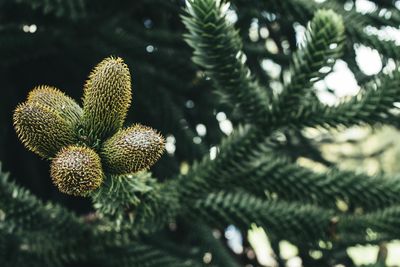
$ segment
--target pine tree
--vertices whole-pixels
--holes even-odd
[[[0,37],[2,93],[1,102],[0,158],[4,169],[12,169],[12,176],[0,169],[0,266],[133,266],[144,267],[167,266],[262,266],[249,255],[248,230],[255,225],[264,229],[281,267],[286,261],[279,256],[279,241],[286,240],[295,245],[304,266],[356,266],[347,253],[347,248],[356,245],[376,244],[384,248],[386,242],[400,238],[400,179],[383,173],[375,175],[342,170],[326,159],[303,129],[334,129],[363,125],[374,128],[384,124],[397,127],[400,89],[400,71],[397,64],[398,47],[394,41],[381,38],[372,30],[399,26],[400,14],[395,1],[371,1],[375,8],[363,14],[356,10],[355,1],[263,0],[190,0],[96,1],[76,0],[66,1],[0,1]],[[332,106],[320,102],[314,85],[331,73],[339,60],[345,62],[356,78],[361,92]],[[365,75],[355,58],[357,44],[377,50],[385,66],[377,75]],[[244,251],[233,253],[222,233],[233,224],[244,238]],[[298,158],[306,158],[325,166],[327,171],[319,172],[298,164]],[[263,68],[263,60],[270,60],[282,69],[279,77],[274,77]],[[306,26],[305,41],[298,45],[294,25]],[[218,120],[233,124],[233,133],[221,132]],[[251,24],[259,28],[255,39],[248,36]],[[382,251],[374,266],[386,266]],[[91,73],[89,69],[99,62]]]

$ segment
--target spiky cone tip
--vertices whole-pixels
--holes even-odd
[[[59,115],[67,121],[74,125],[78,124],[81,119],[83,111],[76,101],[58,89],[52,86],[44,85],[39,85],[30,91],[27,98],[27,102],[32,103],[38,103],[48,107],[52,109]]]

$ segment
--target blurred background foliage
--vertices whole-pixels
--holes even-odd
[[[325,158],[333,163],[341,169],[349,170],[353,170],[365,172],[371,175],[382,173],[393,174],[399,173],[400,169],[398,162],[400,155],[400,145],[398,141],[400,137],[398,129],[390,126],[384,126],[373,129],[368,127],[355,127],[338,132],[337,131],[318,133],[315,137],[320,148]]]

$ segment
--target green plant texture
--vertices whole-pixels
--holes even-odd
[[[360,266],[349,256],[348,248],[360,245],[380,246],[377,262],[367,266],[385,266],[385,251],[387,243],[400,238],[400,176],[380,172],[373,175],[343,169],[326,159],[320,150],[306,134],[307,130],[329,131],[361,126],[374,129],[384,125],[399,128],[400,74],[398,59],[400,51],[395,42],[376,35],[373,29],[398,28],[400,21],[398,1],[369,1],[375,8],[363,13],[356,8],[360,1],[256,0],[186,0],[115,1],[75,1],[20,1],[0,1],[0,9],[28,15],[38,20],[35,27],[15,18],[6,23],[0,15],[0,49],[5,51],[0,67],[8,75],[20,69],[19,76],[26,74],[28,82],[7,79],[4,88],[14,88],[12,84],[32,86],[38,73],[33,64],[48,59],[61,70],[46,64],[38,66],[49,72],[49,84],[54,82],[73,89],[60,91],[56,86],[42,85],[33,88],[22,103],[20,95],[3,107],[15,110],[5,121],[14,127],[13,138],[42,159],[34,164],[44,164],[49,177],[18,179],[17,174],[4,172],[14,159],[5,149],[0,154],[4,166],[0,170],[0,266],[11,267],[35,266],[164,267],[197,266],[226,267],[270,266],[260,261],[253,245],[249,243],[249,231],[256,226],[264,229],[274,255],[275,266],[291,266],[281,253],[280,242],[287,241],[296,247],[303,266]],[[355,95],[341,98],[333,105],[322,102],[317,89],[339,64],[346,64],[360,90]],[[372,76],[363,72],[356,59],[357,46],[369,47],[377,53],[382,63],[382,69]],[[88,67],[104,58],[91,72],[83,87],[82,105],[64,92],[76,97],[82,93],[74,90],[88,72]],[[226,227],[234,227],[241,237],[241,251],[235,251],[230,242]],[[299,164],[303,158],[323,166],[322,171]],[[296,27],[304,30],[302,42],[296,39]],[[278,65],[279,75],[272,75],[268,67]],[[87,206],[82,210],[73,206],[73,200]],[[50,180],[53,185],[48,191],[40,191]],[[223,131],[222,123],[231,125],[230,131]],[[25,164],[34,177],[35,168]],[[43,74],[38,79],[39,83],[48,78]],[[5,90],[4,96],[14,96],[10,91]],[[32,73],[25,71],[29,62]],[[0,146],[3,139],[0,129]]]

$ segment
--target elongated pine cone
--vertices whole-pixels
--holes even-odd
[[[113,134],[122,127],[125,118],[131,102],[131,79],[129,70],[127,66],[121,58],[110,57],[105,59],[95,67],[85,85],[83,100],[83,120],[84,128],[90,141],[93,142],[97,139],[101,139],[106,138]]]
[[[101,160],[97,153],[90,148],[79,146],[68,146],[70,147],[63,148],[52,161],[51,166],[51,176],[54,184],[58,187],[61,192],[72,195],[79,196],[84,196],[96,189],[101,185],[104,175],[102,169]]]
[[[66,95],[58,89],[54,87],[45,85],[41,85],[34,88],[28,95],[27,102],[34,103],[38,103],[46,106],[52,109],[60,116],[67,121],[74,125],[77,125],[81,119],[83,113],[82,109],[73,99]]]
[[[74,132],[73,126],[62,117],[52,108],[37,102],[26,102],[17,106],[13,118],[14,127],[19,138],[28,149],[42,157],[47,158],[51,158],[63,147],[72,144],[76,141],[76,136]]]
[[[151,128],[138,124],[136,124],[128,128],[121,130],[104,142],[101,152],[107,170],[115,174],[124,174],[137,172],[141,170],[147,169],[155,163],[161,156],[164,150],[164,146],[165,142],[163,137]]]

